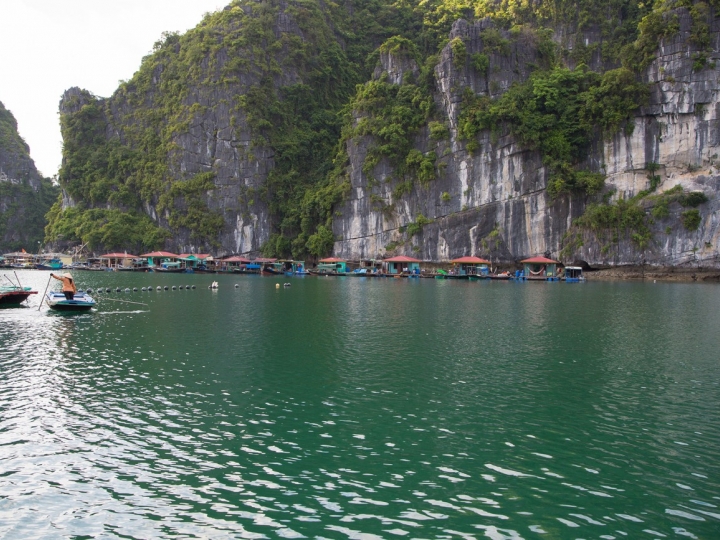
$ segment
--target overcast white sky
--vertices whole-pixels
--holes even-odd
[[[0,0],[0,100],[16,117],[20,134],[30,146],[30,154],[43,176],[54,176],[60,167],[62,142],[59,128],[58,105],[63,91],[73,86],[84,88],[98,96],[109,97],[121,81],[131,78],[139,67],[142,57],[148,54],[163,31],[185,31],[197,25],[205,12],[213,12],[225,6],[231,0]]]

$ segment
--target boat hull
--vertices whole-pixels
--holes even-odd
[[[92,297],[85,293],[76,293],[73,299],[69,300],[65,298],[64,294],[56,292],[47,292],[45,300],[50,309],[58,311],[77,312],[88,311],[97,305]]]
[[[32,294],[37,294],[37,291],[27,290],[18,290],[16,291],[10,291],[0,292],[0,306],[5,306],[18,305],[24,301]]]
[[[186,269],[182,268],[166,268],[154,267],[153,270],[154,272],[165,273],[186,273]]]

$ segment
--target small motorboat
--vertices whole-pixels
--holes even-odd
[[[47,292],[45,300],[48,306],[52,309],[60,311],[87,311],[96,306],[96,302],[88,293],[81,291],[76,292],[72,300],[66,299],[64,293],[56,291]]]
[[[0,306],[18,305],[27,299],[31,294],[37,294],[37,291],[33,291],[30,287],[8,286],[2,286],[0,289]]]

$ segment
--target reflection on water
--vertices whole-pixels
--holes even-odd
[[[716,286],[592,283],[583,285],[335,278],[294,279],[290,288],[275,289],[275,278],[171,275],[77,274],[84,286],[131,287],[196,284],[197,290],[100,294],[98,312],[71,316],[30,309],[0,310],[0,537],[33,537],[362,538],[419,537],[498,538],[718,538],[720,529],[720,427],[717,414],[719,392],[717,290]],[[20,279],[43,289],[46,273],[26,271]],[[103,296],[148,303],[141,309],[103,300]],[[220,282],[219,292],[205,289],[214,278]]]

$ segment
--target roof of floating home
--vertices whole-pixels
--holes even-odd
[[[210,255],[208,254],[197,254],[183,253],[178,256],[178,258],[188,258],[192,256],[196,259],[201,260],[210,257]]]
[[[252,262],[257,263],[273,263],[277,261],[277,259],[275,258],[257,258],[252,261]]]
[[[124,253],[109,253],[107,254],[102,255],[98,258],[103,259],[125,258],[139,258],[135,255]]]
[[[147,253],[141,255],[141,257],[172,257],[177,258],[180,256],[178,255],[173,253],[161,251],[157,251],[153,252]]]
[[[419,263],[423,261],[417,259],[405,256],[395,256],[395,257],[384,259],[383,262],[415,262]]]
[[[460,258],[454,259],[450,261],[451,263],[468,264],[478,263],[481,264],[491,264],[490,261],[478,257],[470,256],[466,256]]]
[[[344,259],[332,257],[328,258],[321,259],[317,262],[324,263],[330,263],[347,262],[347,260],[345,259]]]
[[[241,256],[234,256],[222,260],[221,262],[235,262],[244,263],[246,264],[251,262],[250,260]]]
[[[550,259],[540,256],[537,257],[534,257],[530,258],[520,261],[522,263],[527,263],[548,264],[557,264],[560,262],[555,260]]]
[[[8,256],[12,257],[16,257],[21,256],[25,257],[26,256],[31,257],[35,255],[30,253],[24,252],[10,252],[12,253],[6,253],[4,254],[7,258]]]

